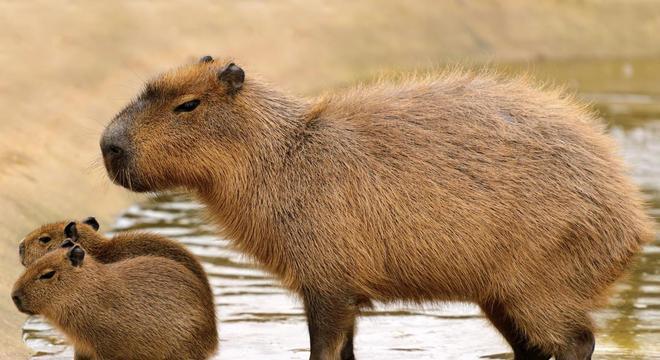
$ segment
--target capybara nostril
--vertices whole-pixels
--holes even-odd
[[[119,156],[123,154],[123,149],[118,146],[114,145],[109,145],[109,151],[112,155],[117,156]]]
[[[18,293],[14,293],[13,295],[12,293],[12,299],[14,303],[18,309],[21,309],[21,305],[22,303],[21,298]]]
[[[19,256],[22,260],[23,259],[25,252],[25,243],[21,242],[19,245]]]
[[[113,160],[120,158],[124,155],[125,152],[123,148],[118,145],[112,143],[108,143],[104,141],[103,143],[102,141],[101,148],[104,159]]]

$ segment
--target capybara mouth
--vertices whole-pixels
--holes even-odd
[[[130,165],[120,159],[114,159],[104,155],[104,165],[108,175],[112,182],[129,190],[136,192],[145,192],[153,190],[142,181],[140,176],[136,172],[132,170]]]
[[[18,310],[22,313],[29,315],[36,315],[36,313],[25,307],[24,303],[23,302],[19,302],[17,303],[15,299],[14,301],[15,305]]]
[[[106,166],[108,174],[114,183],[134,192],[146,192],[154,190],[145,184],[136,174],[129,169],[124,169],[114,170],[107,166]]]
[[[18,307],[19,312],[32,316],[37,314],[29,310],[24,308]]]

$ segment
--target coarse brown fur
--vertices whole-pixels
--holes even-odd
[[[30,265],[15,284],[12,294],[19,310],[31,314],[40,314],[62,331],[73,342],[77,359],[207,359],[215,352],[217,345],[217,333],[215,322],[204,298],[207,294],[204,284],[184,265],[169,259],[151,256],[139,256],[108,264],[99,263],[89,255],[85,256],[79,245],[69,248],[62,248],[48,253]]]
[[[286,96],[247,74],[244,82],[222,61],[196,63],[165,73],[147,84],[146,90],[115,117],[105,130],[101,143],[106,167],[112,180],[134,191],[155,191],[181,187],[196,191],[228,239],[280,278],[285,286],[302,296],[308,319],[312,359],[353,359],[352,340],[357,314],[371,301],[469,301],[477,303],[514,349],[516,359],[589,359],[593,348],[592,322],[588,313],[601,305],[606,290],[621,276],[652,232],[637,191],[630,181],[610,139],[591,113],[560,92],[534,88],[524,78],[509,80],[493,75],[457,71],[394,82],[383,81],[312,101]],[[195,110],[178,111],[180,103],[200,100]]]
[[[154,233],[139,231],[120,232],[109,238],[100,234],[97,230],[83,222],[76,221],[76,236],[70,240],[79,244],[98,261],[104,263],[110,263],[133,257],[150,255],[168,258],[181,263],[194,273],[209,288],[207,275],[198,259],[179,242]],[[63,229],[73,221],[61,221],[43,225],[29,233],[21,242],[19,246],[23,248],[20,256],[22,265],[28,266],[46,253],[59,248],[62,243],[67,237]],[[51,240],[45,243],[39,240],[46,237]]]

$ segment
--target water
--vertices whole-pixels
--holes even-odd
[[[182,195],[166,195],[132,206],[119,217],[113,231],[146,230],[158,232],[181,241],[203,261],[214,291],[220,322],[220,359],[308,359],[308,339],[303,310],[299,301],[281,289],[277,281],[251,264],[239,254],[229,249],[227,241],[216,236],[213,227],[202,222],[202,206]],[[356,345],[357,356],[362,359],[512,359],[509,348],[482,316],[477,307],[469,304],[447,304],[422,307],[378,306],[360,319]],[[660,238],[647,247],[633,273],[619,285],[609,307],[594,315],[600,328],[595,359],[660,359]],[[579,95],[593,103],[611,126],[610,131],[620,144],[623,155],[632,168],[633,176],[642,187],[656,221],[660,216],[660,95],[593,91]],[[58,333],[37,317],[31,317],[24,326],[24,339],[34,353],[33,359],[71,359],[72,350]]]

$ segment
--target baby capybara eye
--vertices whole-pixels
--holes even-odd
[[[200,100],[196,99],[184,103],[177,106],[174,110],[175,113],[188,112],[189,112],[195,109],[200,104]]]
[[[55,275],[56,271],[53,270],[45,273],[40,276],[41,281],[42,280],[45,280],[50,279]]]
[[[39,238],[39,241],[43,244],[49,243],[51,240],[52,239],[48,236],[43,236]]]

